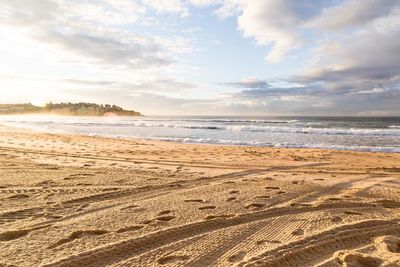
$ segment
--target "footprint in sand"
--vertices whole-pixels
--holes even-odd
[[[234,197],[230,197],[228,198],[227,198],[226,202],[230,202],[235,200],[238,198]]]
[[[75,185],[80,186],[89,186],[94,184],[88,183],[78,183]]]
[[[121,212],[123,210],[135,212],[140,212],[145,210],[145,208],[143,208],[137,205],[133,204],[134,205],[130,205],[120,208]]]
[[[277,187],[271,186],[266,186],[265,189],[275,190],[279,190],[281,188]]]
[[[230,257],[228,259],[229,262],[239,262],[243,260],[247,253],[243,251],[242,251],[238,253],[234,255],[233,255]]]
[[[258,195],[256,196],[255,197],[255,198],[262,199],[268,199],[272,197],[268,195]]]
[[[178,187],[182,187],[183,185],[179,183],[175,183],[167,185],[169,187],[174,188]]]
[[[130,231],[135,231],[143,228],[145,226],[141,225],[132,225],[134,226],[130,226],[118,229],[118,230],[115,231],[118,233],[122,233]]]
[[[61,245],[67,243],[71,242],[77,239],[82,238],[86,236],[97,236],[105,234],[109,232],[105,230],[80,230],[72,232],[67,238],[65,238],[60,240],[54,244],[50,246],[49,247],[49,248],[53,248]]]
[[[20,238],[26,236],[31,231],[28,229],[21,229],[23,230],[18,230],[8,231],[1,233],[0,234],[0,241],[8,241]]]
[[[160,216],[169,214],[173,211],[169,210],[164,210],[166,211],[162,211],[157,214],[157,216]]]
[[[167,222],[165,221],[170,221],[176,218],[175,216],[170,215],[166,215],[164,216],[160,216],[155,219],[159,221],[163,221]]]
[[[265,205],[261,203],[251,203],[247,205],[244,207],[247,209],[256,209],[264,207]]]
[[[210,206],[204,206],[197,208],[200,210],[205,210],[214,209],[217,207],[213,205],[208,205]]]
[[[189,257],[185,255],[167,255],[169,256],[164,256],[158,259],[157,262],[158,264],[163,265],[175,263],[175,262],[186,261],[190,258]]]
[[[140,223],[141,224],[147,225],[153,222],[155,220],[151,219],[147,219],[149,220],[145,220]]]
[[[339,201],[343,199],[335,197],[331,197],[326,200],[333,201]]]
[[[201,203],[206,202],[202,199],[187,199],[185,200],[184,201],[184,202],[191,203]]]

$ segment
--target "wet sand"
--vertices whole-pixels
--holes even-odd
[[[400,266],[400,154],[304,149],[283,149],[236,146],[196,145],[165,142],[37,133],[1,127],[0,135],[0,266],[259,266]]]

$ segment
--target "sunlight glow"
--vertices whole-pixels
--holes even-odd
[[[38,107],[45,107],[47,103],[46,102],[46,101],[38,99],[31,101],[31,104]]]

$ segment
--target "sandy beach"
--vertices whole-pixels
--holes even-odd
[[[0,266],[400,266],[400,153],[377,153],[307,149],[287,149],[234,146],[180,144],[180,143],[38,133],[2,127],[0,133]]]

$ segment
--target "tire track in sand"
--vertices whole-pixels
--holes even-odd
[[[108,245],[81,253],[44,265],[48,267],[51,266],[104,266],[127,259],[133,256],[137,256],[154,249],[163,246],[188,238],[207,233],[224,228],[245,224],[262,220],[273,217],[292,214],[333,209],[364,208],[371,208],[375,206],[363,203],[344,202],[333,205],[327,204],[322,204],[318,206],[312,207],[293,208],[293,207],[278,208],[250,213],[239,214],[235,217],[229,218],[219,218],[212,220],[202,221],[196,222],[151,233],[141,237],[130,239]]]
[[[394,234],[400,234],[400,224],[394,221],[380,220],[370,220],[342,226],[331,229],[282,246],[253,258],[246,262],[242,262],[237,266],[258,266],[275,267],[298,266],[299,264],[303,266],[312,266],[328,257],[336,251],[346,249],[358,247],[370,241],[374,238],[378,236]]]

